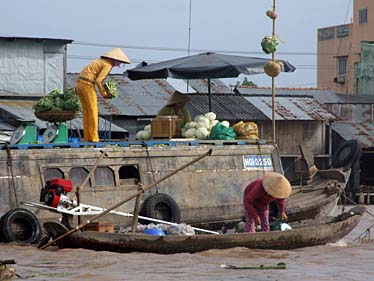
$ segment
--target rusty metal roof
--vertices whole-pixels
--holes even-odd
[[[189,86],[194,89],[197,93],[208,93],[208,83],[207,79],[190,79],[192,80],[188,80]],[[232,94],[232,92],[229,87],[220,80],[218,79],[211,79],[211,93],[213,93],[228,94],[226,93]]]
[[[374,124],[370,122],[366,122],[364,123],[358,124],[347,122],[333,122],[332,125],[332,129],[336,132],[343,138],[346,140],[356,139],[360,143],[363,148],[374,148]]]
[[[48,122],[40,120],[34,115],[33,105],[36,103],[36,100],[4,100],[0,99],[0,111],[4,111],[8,118],[14,120],[16,123],[16,120],[35,121],[35,125],[40,129],[46,128],[48,126]],[[99,127],[103,127],[100,124],[105,124],[109,127],[110,126],[111,131],[116,132],[126,132],[128,131],[102,118],[99,118],[99,122]],[[81,115],[71,121],[66,122],[69,129],[83,129],[83,124]]]
[[[0,121],[0,131],[14,131],[16,128],[13,126],[9,124],[4,121]]]
[[[287,96],[298,96],[300,97],[311,96],[321,104],[330,103],[339,103],[340,99],[335,93],[331,91],[326,89],[314,88],[276,88],[275,93],[276,97]],[[241,94],[248,95],[267,96],[272,95],[271,88],[253,87],[243,86],[235,87],[234,92]]]
[[[339,104],[340,103],[359,104],[374,104],[374,95],[363,95],[341,94],[337,94],[337,95],[340,100]]]
[[[238,120],[249,121],[266,120],[267,118],[263,113],[250,103],[241,95],[215,94],[211,95],[212,106],[212,110],[217,116],[217,120],[238,121]],[[207,113],[209,110],[209,101],[208,94],[203,94],[196,93],[192,94],[187,94],[191,97],[191,101],[187,105],[187,107],[190,112],[192,116],[194,116]]]
[[[111,115],[134,116],[140,116],[144,117],[149,116],[155,116],[157,113],[166,103],[175,89],[163,79],[152,79],[133,81],[125,77],[121,74],[110,74],[107,78],[116,82],[119,95],[118,97],[110,100],[103,99],[98,91],[97,92],[99,109],[100,115]],[[75,83],[79,74],[71,74],[70,72],[67,76],[67,83],[69,87],[75,86]]]
[[[327,120],[335,120],[336,117],[328,111],[323,108],[317,101],[310,97],[288,97],[278,96],[275,100],[275,104],[276,108],[275,113],[275,120],[320,120],[322,121]],[[270,119],[272,118],[272,100],[271,96],[242,96],[250,103],[259,110]]]

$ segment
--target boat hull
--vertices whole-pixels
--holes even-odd
[[[90,231],[78,232],[73,233],[62,241],[61,247],[76,247],[100,251],[126,252],[149,252],[163,254],[186,253],[193,253],[213,249],[224,249],[236,247],[244,247],[252,249],[262,249],[285,250],[326,244],[336,242],[345,236],[357,226],[361,217],[365,210],[363,207],[357,207],[337,217],[333,218],[328,218],[319,222],[304,222],[292,230],[249,233],[242,233],[211,235],[207,234],[190,236],[177,236],[173,235],[159,236],[153,236],[142,234],[120,234]],[[60,235],[64,232],[56,223],[47,223],[46,228],[56,237]]]

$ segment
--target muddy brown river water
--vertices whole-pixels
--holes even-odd
[[[19,276],[13,280],[132,280],[136,281],[199,280],[293,280],[297,281],[318,280],[374,280],[374,240],[352,241],[374,223],[374,218],[366,213],[359,225],[347,236],[335,244],[284,251],[262,250],[254,250],[243,248],[235,248],[224,250],[211,250],[194,254],[184,254],[164,255],[141,253],[124,254],[77,249],[66,249],[48,248],[44,250],[38,250],[35,246],[10,244],[0,244],[0,259],[15,259],[17,264],[13,265]],[[247,269],[237,270],[221,268],[221,264],[229,264],[240,266],[274,265],[283,261],[288,267],[284,270],[251,270]],[[374,214],[374,206],[370,206],[367,210]],[[374,239],[374,227],[372,230]]]

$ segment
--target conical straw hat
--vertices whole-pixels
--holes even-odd
[[[114,59],[120,61],[124,63],[130,64],[131,62],[125,53],[119,48],[115,48],[111,50],[104,53],[101,57],[109,58]]]
[[[186,102],[190,101],[191,99],[190,97],[183,94],[177,91],[175,91],[170,98],[166,104],[166,105],[170,105],[179,103]]]
[[[278,173],[274,172],[268,172],[264,174],[263,182],[263,186],[266,192],[270,195],[275,198],[281,199],[288,198],[291,193],[291,186],[288,180],[282,175]]]

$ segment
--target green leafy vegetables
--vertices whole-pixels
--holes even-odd
[[[104,84],[104,88],[106,92],[111,94],[114,97],[118,97],[119,94],[117,88],[116,83],[112,80],[109,81]]]
[[[46,96],[40,99],[33,107],[36,113],[51,111],[71,111],[76,112],[81,110],[81,107],[79,97],[76,93],[74,88],[68,88],[64,93],[57,89],[53,90]]]

